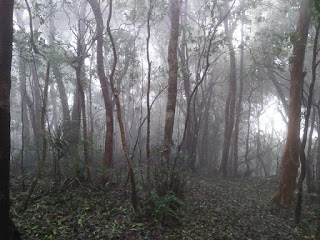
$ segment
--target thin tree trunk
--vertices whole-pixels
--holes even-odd
[[[312,168],[312,161],[313,163],[312,154],[312,148],[313,138],[313,134],[315,123],[316,110],[314,106],[313,109],[311,119],[311,127],[309,132],[308,147],[307,152],[306,171],[306,178],[307,192],[309,193],[313,192],[314,188],[312,186],[313,176],[311,166]]]
[[[60,99],[62,108],[63,129],[63,133],[64,137],[69,135],[70,117],[70,113],[68,103],[68,99],[65,87],[63,82],[63,78],[60,70],[58,64],[54,63],[52,66],[53,75],[54,75],[57,85]],[[55,24],[54,19],[53,17],[50,17],[49,28],[49,45],[53,46],[54,44],[54,37],[56,34]]]
[[[27,103],[26,97],[27,99],[26,80],[26,72],[25,63],[23,59],[22,58],[22,51],[20,51],[19,64],[19,76],[20,84],[21,106],[21,113],[22,131],[22,135],[21,156],[21,166],[20,164],[21,171],[21,175],[22,179],[21,181],[22,191],[25,191],[25,185],[24,178],[25,180],[24,171],[24,165],[26,157],[26,155],[28,152],[26,149],[26,144],[27,146],[30,140],[29,122],[27,110]]]
[[[89,160],[88,140],[88,133],[87,126],[86,111],[85,100],[85,96],[82,84],[80,75],[81,75],[82,64],[79,63],[79,65],[76,70],[77,79],[77,83],[79,87],[79,90],[81,102],[82,121],[83,133],[83,143],[84,159],[86,167],[87,174],[87,178],[90,183],[91,181],[91,166]]]
[[[153,0],[149,0],[149,8],[147,22],[147,34],[148,32],[147,39],[147,54],[148,70],[147,89],[147,138],[146,145],[147,165],[147,189],[148,195],[150,195],[151,187],[150,167],[150,124],[151,120],[150,101],[150,94],[151,74],[151,64],[149,51],[150,33],[150,20],[152,12],[153,6]]]
[[[109,79],[114,98],[115,100],[117,112],[117,116],[120,129],[121,139],[123,149],[127,162],[129,174],[131,185],[131,196],[132,204],[136,214],[138,215],[139,213],[139,206],[137,194],[136,189],[136,184],[134,175],[133,168],[132,158],[127,147],[125,132],[124,126],[122,118],[120,99],[119,93],[114,84],[114,76],[116,68],[117,62],[117,55],[116,48],[111,31],[110,26],[111,17],[112,17],[113,2],[114,1],[110,0],[109,9],[109,15],[107,21],[107,30],[112,46],[113,56],[114,60],[113,65]]]
[[[89,111],[90,127],[89,136],[89,140],[93,145],[94,126],[94,120],[93,109],[92,92],[92,75],[93,77],[92,70],[92,63],[93,65],[95,47],[93,45],[92,50],[92,55],[90,61],[90,67],[89,87],[88,92],[89,90]],[[94,156],[94,150],[95,149],[91,148],[90,155],[91,162]]]
[[[320,142],[318,139],[317,144],[317,154],[316,171],[316,178],[319,182],[320,180]],[[317,108],[317,112],[318,114],[317,119],[318,117],[317,122],[317,132],[319,137],[320,135],[320,100],[319,98],[317,106],[316,106]]]
[[[236,118],[234,134],[234,154],[233,171],[233,175],[236,176],[238,175],[238,164],[239,166],[238,159],[238,147],[239,133],[239,129],[241,117],[242,104],[243,92],[243,81],[244,61],[244,40],[243,23],[242,21],[241,28],[241,44],[240,63],[240,75],[239,80],[240,84],[239,95],[238,104],[237,102]]]
[[[269,78],[272,80],[273,84],[275,87],[281,102],[286,114],[286,116],[289,116],[289,106],[281,87],[281,86],[278,81],[276,77],[275,73],[268,68],[268,70],[267,68]]]
[[[301,172],[298,181],[298,191],[296,207],[295,212],[295,219],[297,223],[299,223],[301,218],[302,200],[303,183],[306,173],[306,159],[305,148],[307,141],[308,134],[309,120],[311,112],[313,97],[314,87],[316,79],[316,72],[319,61],[317,64],[318,44],[318,40],[320,28],[320,23],[319,23],[316,28],[316,33],[315,37],[313,50],[312,69],[312,78],[311,83],[309,87],[309,92],[308,96],[307,107],[305,117],[305,123],[303,135],[300,147],[300,152]]]
[[[204,118],[203,122],[204,121],[202,129],[201,149],[200,160],[200,164],[201,168],[208,170],[208,156],[209,136],[209,132],[211,131],[208,131],[209,127],[209,118],[210,114],[211,104],[213,97],[213,87],[209,90],[210,92],[207,101],[205,105],[205,109],[203,118]]]
[[[42,147],[41,156],[40,162],[38,162],[37,168],[35,173],[31,184],[27,192],[18,208],[18,210],[24,210],[27,208],[28,202],[35,188],[37,183],[40,176],[41,171],[44,165],[46,158],[47,143],[46,138],[45,120],[47,104],[50,69],[50,62],[47,58],[43,53],[39,51],[34,41],[32,22],[32,19],[31,10],[27,1],[28,0],[25,0],[25,1],[29,15],[30,27],[30,40],[33,50],[36,54],[40,55],[46,63],[46,75],[44,84],[43,97],[43,102],[41,112],[40,123]]]
[[[248,108],[247,125],[246,143],[246,144],[244,160],[246,165],[246,169],[244,175],[244,177],[250,177],[251,174],[250,163],[248,156],[249,156],[249,146],[250,130],[251,120],[250,122],[251,112],[251,97],[254,90],[254,88],[252,88],[249,95],[248,100]]]

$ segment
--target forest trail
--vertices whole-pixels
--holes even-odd
[[[58,194],[49,193],[39,190],[36,194],[33,203],[23,215],[19,217],[15,216],[14,220],[24,239],[149,239],[153,240],[164,239],[260,239],[315,239],[316,230],[319,220],[314,211],[320,206],[305,200],[302,221],[299,227],[295,225],[293,212],[279,208],[275,205],[267,203],[274,193],[278,182],[277,177],[270,178],[234,179],[220,179],[216,178],[206,179],[192,178],[187,182],[183,201],[184,205],[177,210],[177,215],[179,219],[175,222],[171,221],[165,224],[144,217],[136,218],[133,213],[128,191],[120,188],[116,189],[107,189],[97,192],[87,189],[73,188]],[[20,193],[14,189],[12,200],[16,201]]]

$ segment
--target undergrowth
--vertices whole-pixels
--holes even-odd
[[[154,190],[141,206],[141,216],[135,216],[130,200],[130,193],[127,188],[121,188],[121,186],[108,187],[95,191],[86,186],[75,186],[60,192],[48,191],[48,183],[42,179],[30,202],[29,208],[22,214],[17,214],[14,210],[22,196],[20,186],[14,185],[11,192],[13,205],[12,210],[13,219],[21,234],[23,239],[53,239],[58,240],[81,239],[146,239],[151,240],[174,239],[201,239],[206,240],[215,239],[298,239],[318,239],[320,231],[320,215],[318,210],[316,214],[314,210],[320,206],[308,200],[304,201],[301,225],[295,225],[293,212],[268,203],[269,199],[273,196],[278,184],[277,178],[234,179],[209,179],[191,178],[186,181],[185,190],[183,201],[169,190],[164,196],[159,196]]]

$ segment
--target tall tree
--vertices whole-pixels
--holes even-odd
[[[18,208],[18,210],[24,210],[27,208],[28,202],[37,184],[40,174],[45,162],[47,153],[47,146],[46,129],[45,125],[46,119],[46,115],[48,95],[49,82],[50,70],[50,59],[47,58],[45,54],[40,51],[35,43],[33,26],[31,10],[27,0],[25,0],[29,16],[30,36],[30,40],[33,51],[43,59],[46,64],[46,72],[44,84],[42,104],[40,118],[41,143],[42,144],[41,153],[41,158],[37,165],[37,169],[36,170],[31,184],[21,203]]]
[[[168,61],[169,69],[168,90],[166,112],[165,123],[163,143],[162,164],[165,169],[169,167],[169,159],[171,150],[174,121],[176,105],[177,95],[178,66],[177,52],[178,46],[179,28],[180,6],[179,0],[170,0],[170,9],[171,27],[169,44],[168,49]],[[162,184],[168,184],[167,174],[163,174],[165,175]]]
[[[240,83],[239,96],[237,104],[236,117],[234,135],[234,148],[233,171],[233,175],[236,176],[238,175],[238,164],[239,166],[238,159],[238,149],[239,133],[239,129],[241,117],[242,107],[243,90],[244,72],[244,24],[242,21],[241,26],[241,43],[240,64],[240,74],[239,81]]]
[[[318,49],[318,40],[320,28],[320,23],[318,23],[316,29],[316,33],[315,37],[313,50],[312,67],[312,79],[309,88],[306,113],[304,114],[305,116],[305,121],[303,134],[301,143],[300,148],[300,154],[301,172],[298,181],[298,187],[297,185],[298,191],[297,200],[295,213],[296,221],[298,224],[300,221],[301,216],[302,200],[303,183],[306,173],[306,169],[308,168],[307,163],[306,155],[305,153],[305,149],[307,142],[309,123],[310,116],[311,114],[313,97],[314,89],[316,78],[316,72],[319,61],[317,61]]]
[[[11,222],[9,214],[10,206],[9,184],[10,166],[10,153],[11,147],[10,140],[10,100],[11,78],[12,51],[13,31],[13,7],[14,1],[10,0],[0,0],[0,73],[0,135],[0,206],[0,233],[2,239],[18,239],[18,237],[14,237],[11,228],[10,229]]]
[[[147,139],[146,143],[147,167],[147,188],[148,194],[150,194],[151,188],[150,167],[150,136],[151,116],[150,97],[151,77],[151,67],[150,52],[149,50],[150,46],[150,22],[153,6],[153,1],[149,0],[149,9],[147,19],[147,57],[148,67],[147,94]]]
[[[71,134],[69,134],[70,118],[70,113],[68,103],[68,99],[66,90],[65,85],[63,81],[63,77],[59,64],[60,61],[56,61],[58,60],[52,62],[51,67],[52,65],[52,71],[56,81],[59,94],[59,96],[62,108],[63,136],[65,138]],[[50,16],[49,21],[49,45],[54,48],[54,39],[56,35],[55,19],[54,16]],[[53,14],[54,10],[53,7],[52,7],[51,11]]]
[[[229,17],[224,19],[224,23],[225,31],[229,53],[230,63],[230,74],[229,79],[228,94],[226,103],[225,108],[225,122],[224,137],[222,157],[219,173],[220,177],[225,177],[227,174],[227,170],[229,154],[231,142],[232,134],[234,126],[235,114],[235,99],[237,87],[236,78],[236,60],[235,51],[233,43],[233,35],[235,28],[236,24],[231,21],[230,14]],[[225,1],[224,8],[226,13],[230,12],[229,11],[229,5],[228,1]]]
[[[300,7],[298,21],[297,19],[296,31],[291,40],[293,47],[293,52],[290,70],[290,92],[289,113],[288,132],[282,160],[282,167],[280,175],[280,183],[277,191],[271,201],[279,203],[279,205],[286,207],[293,207],[293,192],[296,186],[296,181],[299,165],[300,128],[301,116],[302,86],[303,87],[304,78],[306,74],[303,69],[304,66],[305,52],[308,35],[309,26],[311,18],[309,0],[303,0]]]
[[[127,161],[129,176],[131,184],[131,196],[132,204],[136,214],[139,215],[139,204],[136,189],[136,185],[135,178],[133,170],[133,166],[132,155],[130,155],[128,147],[127,147],[125,131],[123,121],[121,110],[120,98],[118,89],[116,89],[114,82],[114,78],[118,59],[115,42],[112,34],[110,24],[112,15],[113,7],[113,2],[114,1],[110,0],[109,13],[106,26],[108,35],[112,46],[113,58],[113,63],[111,71],[109,78],[110,84],[115,101],[117,113],[117,117],[119,125],[122,145],[125,156]]]
[[[87,0],[91,7],[95,17],[96,23],[96,28],[97,50],[97,64],[98,76],[99,78],[105,105],[106,109],[106,122],[107,126],[105,142],[105,148],[104,159],[103,163],[105,169],[112,167],[113,159],[113,136],[114,132],[113,119],[113,107],[110,93],[107,84],[107,78],[104,69],[103,46],[103,29],[104,27],[103,20],[100,8],[100,5],[97,0]]]

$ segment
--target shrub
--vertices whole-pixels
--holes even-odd
[[[179,216],[177,212],[178,208],[184,205],[184,203],[175,195],[173,191],[168,191],[163,197],[159,197],[155,190],[151,192],[150,197],[146,200],[144,211],[146,216],[150,217],[151,216],[154,220],[162,223],[168,225],[174,223],[179,223],[181,222],[181,218]]]

